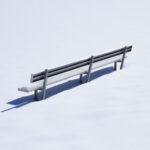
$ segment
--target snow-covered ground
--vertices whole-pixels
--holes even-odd
[[[125,0],[127,1],[115,0],[111,1],[105,0],[100,1],[98,0],[45,0],[41,1],[29,0],[0,0],[0,7],[0,92],[0,149],[3,150],[37,149],[68,150],[150,150],[150,57],[150,4],[149,0],[144,0],[140,1],[134,0]],[[22,92],[18,92],[17,88],[29,83],[31,73],[36,73],[47,68],[49,69],[78,60],[120,48],[133,44],[133,50],[128,56],[126,60],[124,69],[113,72],[112,65],[107,66],[93,74],[91,83],[79,85],[79,76],[49,87],[48,92],[48,97],[45,101],[33,102],[33,93],[26,94]]]

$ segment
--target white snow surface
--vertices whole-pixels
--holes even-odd
[[[150,48],[150,0],[145,0],[140,1],[132,0],[125,0],[127,1],[115,0],[111,1],[105,0],[54,0],[56,1],[48,0],[38,1],[32,0],[0,0],[0,84],[0,150],[25,150],[29,149],[46,150],[124,150],[150,150]],[[125,61],[124,69],[112,72],[112,65],[104,67],[102,71],[98,70],[95,74],[95,79],[86,84],[78,85],[79,77],[72,78],[49,87],[46,100],[35,102],[33,100],[33,93],[25,93],[17,91],[18,87],[22,86],[29,83],[31,73],[37,73],[47,68],[49,69],[70,63],[81,59],[111,51],[125,46],[133,45],[133,50]]]

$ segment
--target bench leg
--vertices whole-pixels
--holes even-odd
[[[114,62],[114,69],[116,72],[117,68],[117,62]]]
[[[123,69],[124,63],[126,52],[126,48],[125,46],[124,51],[121,63],[120,69]]]
[[[91,56],[91,59],[88,72],[87,77],[87,82],[89,82],[90,81],[91,71],[93,63],[94,58],[95,57]]]
[[[46,69],[45,72],[45,77],[43,83],[42,95],[42,99],[43,101],[46,97],[46,91],[47,79],[48,73],[48,69]]]
[[[80,74],[80,82],[82,85],[83,81],[83,74]]]
[[[46,89],[47,88],[43,89],[42,94],[42,99],[43,101],[46,97]]]
[[[35,90],[34,93],[35,100],[38,101],[38,90]]]

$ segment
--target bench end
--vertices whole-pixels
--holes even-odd
[[[18,91],[26,92],[30,92],[29,89],[28,89],[25,87],[20,87],[22,88],[18,88]]]

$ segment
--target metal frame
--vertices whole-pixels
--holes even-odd
[[[43,83],[42,95],[42,99],[43,101],[46,97],[46,88],[48,75],[48,69],[45,70],[45,75]]]
[[[89,57],[88,59],[86,59],[73,63],[59,67],[52,69],[48,70],[48,77],[50,77],[66,72],[80,67],[88,65],[90,61]],[[93,63],[97,63],[96,62],[110,58],[114,56],[116,56],[124,53],[124,48],[117,50],[107,53],[100,55],[95,56],[94,59]],[[45,73],[44,71],[39,73],[33,74],[33,75],[31,79],[31,82],[34,82],[42,80],[45,78]],[[127,48],[126,46],[126,52],[130,52],[132,48],[132,46],[128,46]]]
[[[83,74],[80,74],[80,82],[82,85],[83,81]]]
[[[46,91],[47,81],[48,75],[47,77],[48,73],[48,69],[46,69],[45,72],[45,77],[43,81],[43,88],[42,89],[38,89],[42,91],[42,99],[43,101],[46,97]],[[38,90],[35,90],[34,93],[35,99],[38,101],[39,100],[38,95]]]
[[[72,70],[86,65],[89,65],[89,67],[88,71],[81,74],[80,75],[80,83],[83,83],[83,74],[87,74],[87,81],[85,82],[89,82],[90,80],[92,67],[93,63],[106,59],[112,57],[122,54],[123,54],[122,59],[122,60],[114,62],[114,70],[117,70],[117,63],[120,62],[121,62],[120,69],[123,69],[124,63],[125,57],[126,59],[126,52],[130,52],[132,48],[132,46],[128,46],[130,47],[125,47],[123,48],[112,52],[106,53],[102,55],[94,56],[96,57],[92,56],[90,58],[80,61],[63,66],[49,70],[47,69],[45,69],[45,71],[35,74],[32,74],[31,77],[31,82],[35,82],[41,80],[43,80],[43,85],[42,89],[39,89],[34,91],[34,95],[36,100],[39,100],[38,94],[38,90],[41,90],[42,92],[42,99],[43,101],[46,97],[46,94],[47,78],[54,76],[58,74]]]
[[[87,82],[89,82],[90,81],[91,71],[93,63],[94,57],[95,56],[91,56],[91,58],[89,68],[87,75]]]
[[[117,62],[114,62],[114,69],[116,72],[117,68]]]
[[[35,90],[34,93],[35,100],[39,101],[37,100],[39,100],[38,97],[38,90]]]
[[[114,63],[114,69],[116,72],[117,68],[117,63],[120,62],[121,62],[120,69],[123,69],[124,63],[126,57],[126,53],[127,47],[125,45],[123,54],[122,59],[122,60],[115,62]]]
[[[123,69],[124,63],[125,58],[126,54],[127,47],[125,45],[124,50],[124,51],[121,63],[120,69]]]

